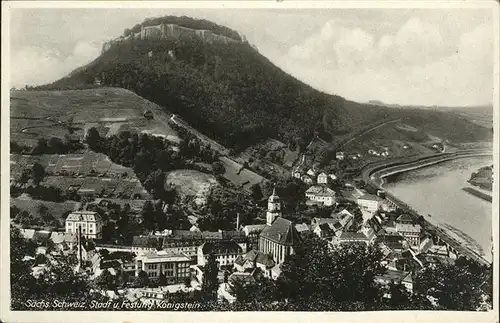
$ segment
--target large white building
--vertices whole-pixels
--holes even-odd
[[[78,233],[78,229],[81,228],[82,236],[83,236],[89,239],[100,239],[101,237],[103,223],[101,217],[96,212],[90,211],[76,211],[69,214],[66,219],[65,228],[65,232],[71,234]]]
[[[309,188],[305,193],[306,198],[307,198],[312,201],[323,203],[326,206],[330,206],[334,204],[335,202],[335,192],[331,189],[327,187],[323,186],[315,185]]]
[[[382,208],[383,200],[379,197],[375,195],[369,194],[364,194],[364,195],[358,198],[357,200],[357,204],[363,209],[371,213],[375,213],[378,210]]]
[[[178,254],[165,252],[153,252],[149,253],[142,253],[138,255],[135,261],[135,275],[138,276],[141,271],[145,271],[150,279],[158,279],[162,273],[165,276],[168,284],[174,284],[183,282],[188,277],[190,277],[190,266],[192,263],[192,259],[188,256],[181,253]]]

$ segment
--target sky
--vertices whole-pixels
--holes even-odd
[[[12,9],[10,19],[11,86],[38,85],[52,82],[98,57],[103,42],[120,36],[125,28],[129,28],[147,18],[168,15],[187,16],[206,19],[230,27],[246,37],[261,53],[286,72],[320,90],[360,102],[375,100],[393,104],[415,105],[466,106],[492,104],[493,99],[494,39],[492,9],[261,9],[40,9]]]

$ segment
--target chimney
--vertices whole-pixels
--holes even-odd
[[[80,269],[82,265],[82,230],[80,225],[78,228],[78,254],[79,252],[78,259],[78,263]]]

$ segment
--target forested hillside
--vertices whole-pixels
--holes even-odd
[[[111,86],[129,89],[179,115],[198,130],[232,148],[241,149],[266,139],[275,138],[293,147],[298,146],[304,147],[315,133],[330,142],[375,123],[392,118],[408,118],[408,122],[430,128],[436,136],[459,141],[485,140],[491,137],[491,130],[471,123],[458,115],[429,110],[393,108],[350,102],[338,96],[329,95],[316,90],[285,73],[256,51],[247,43],[211,44],[194,37],[189,39],[156,41],[133,39],[114,45],[91,64],[52,84],[40,87],[44,89],[67,89],[93,86],[96,79],[100,80],[102,86]],[[201,29],[210,27],[200,23]]]

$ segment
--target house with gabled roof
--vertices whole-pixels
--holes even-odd
[[[260,268],[265,277],[271,278],[271,270],[276,264],[272,258],[269,254],[265,254],[259,251],[255,250],[250,250],[247,254],[238,256],[234,263],[235,269],[240,272],[245,272],[252,271],[256,268]]]
[[[325,172],[321,172],[317,177],[317,183],[320,184],[327,184],[329,181],[329,177]]]
[[[315,185],[309,188],[305,193],[306,198],[307,198],[312,201],[321,203],[326,206],[332,206],[335,202],[335,191],[325,186]]]
[[[387,286],[392,283],[401,284],[411,293],[413,292],[413,279],[411,273],[403,271],[390,269],[385,273],[375,277],[375,281],[379,283],[384,286]],[[383,296],[390,298],[391,294],[387,294]]]
[[[413,224],[415,222],[411,215],[406,213],[401,215],[396,219],[396,223],[405,224]]]

